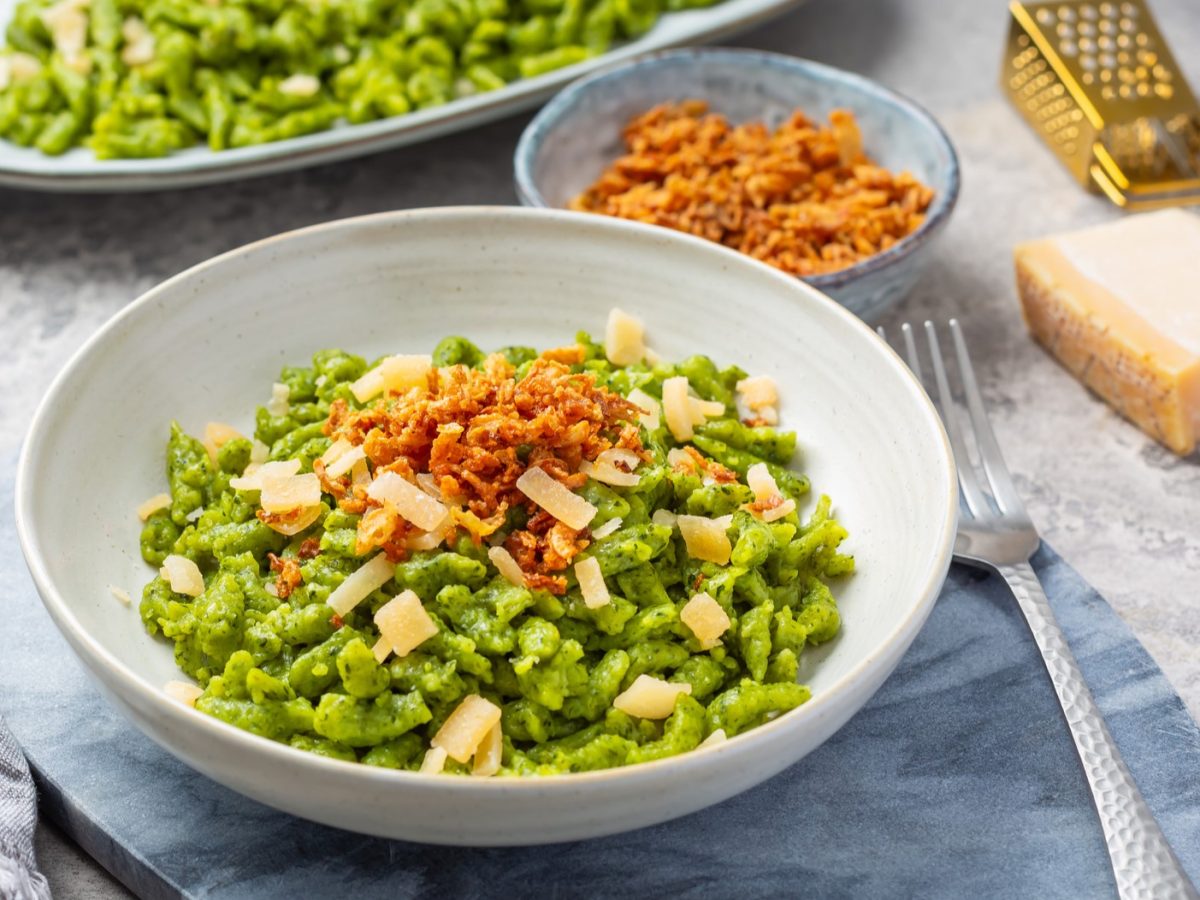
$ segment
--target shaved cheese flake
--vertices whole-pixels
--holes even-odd
[[[438,633],[438,626],[425,610],[418,595],[411,590],[406,590],[380,608],[374,616],[374,621],[384,639],[398,657],[405,657],[415,648]]]
[[[403,393],[415,387],[426,387],[432,366],[432,357],[428,355],[399,355],[386,357],[379,365],[367,372],[351,384],[350,388],[358,402],[364,403],[386,391],[397,393]]]
[[[395,565],[387,558],[386,554],[380,553],[349,575],[328,597],[327,603],[336,614],[343,616],[369,595],[392,579],[395,574]]]
[[[372,647],[372,652],[377,663],[382,664],[392,652],[392,647],[386,638],[381,637]]]
[[[585,606],[590,609],[598,609],[607,605],[611,602],[611,597],[603,576],[599,562],[595,557],[589,557],[577,563],[574,568]]]
[[[684,375],[668,378],[663,382],[662,395],[663,414],[670,432],[677,441],[690,441],[694,436],[691,401],[688,391],[688,380]]]
[[[623,448],[613,447],[599,453],[595,463],[603,465],[611,465],[618,468],[627,469],[631,471],[637,468],[643,460],[636,452]]]
[[[282,476],[269,475],[263,479],[260,491],[260,505],[265,512],[277,514],[286,513],[301,509],[310,509],[321,502],[321,488],[319,478],[313,473]]]
[[[705,592],[700,592],[693,596],[680,611],[680,619],[694,634],[704,650],[711,649],[720,643],[720,638],[731,627],[731,621],[728,615],[718,602]]]
[[[499,706],[475,693],[464,698],[443,724],[431,741],[431,747],[444,749],[450,757],[461,763],[467,762],[491,730],[501,721],[501,710]]]
[[[356,462],[351,470],[351,483],[357,487],[364,487],[370,483],[371,479],[370,472],[365,459]]]
[[[599,482],[615,486],[635,486],[640,483],[640,476],[632,472],[626,472],[609,463],[592,463],[585,460],[580,463],[578,471]]]
[[[170,681],[165,684],[163,689],[165,694],[172,699],[185,705],[194,708],[196,700],[203,694],[203,689],[194,683],[178,681]]]
[[[756,463],[748,468],[746,475],[746,482],[755,495],[755,499],[761,502],[768,502],[782,496],[775,479],[771,474],[765,463]]]
[[[405,543],[406,549],[414,551],[427,551],[435,549],[441,545],[445,539],[444,532],[424,532],[407,537]]]
[[[298,459],[285,460],[263,463],[252,471],[247,466],[247,472],[240,477],[231,479],[229,483],[236,490],[252,491],[261,490],[265,479],[288,477],[298,474],[302,462]]]
[[[338,478],[349,472],[359,461],[367,459],[363,446],[355,446],[344,453],[326,468],[326,476],[333,478]]]
[[[188,522],[195,522],[203,515],[204,511],[203,507],[197,507],[186,514],[185,519]]]
[[[320,516],[324,507],[319,503],[306,509],[300,508],[289,513],[287,519],[275,520],[266,522],[269,528],[286,536],[291,536],[303,531],[313,524]]]
[[[667,463],[673,467],[696,473],[700,472],[700,465],[697,459],[691,454],[682,448],[673,448],[667,452]]]
[[[749,409],[757,411],[765,407],[773,407],[778,405],[778,392],[776,382],[769,376],[762,375],[746,378],[738,381],[735,387],[740,399]]]
[[[776,407],[772,406],[765,406],[753,411],[754,415],[746,418],[756,418],[760,420],[762,424],[769,426],[776,426],[779,422],[779,417]]]
[[[442,492],[438,486],[436,477],[430,473],[417,473],[416,478],[417,485],[426,493],[438,501],[443,501]]]
[[[226,423],[216,422],[208,422],[205,427],[205,440],[219,448],[231,440],[245,438],[242,434],[232,426]]]
[[[170,506],[172,501],[170,495],[166,493],[160,493],[148,499],[138,506],[136,511],[139,518],[143,521],[147,520],[150,516],[157,512]]]
[[[639,421],[647,430],[654,431],[660,426],[661,422],[662,407],[658,400],[639,388],[635,388],[627,395],[627,399],[643,411],[639,416]]]
[[[719,728],[714,731],[698,745],[696,749],[699,749],[719,744],[728,740],[727,735],[723,728]]]
[[[367,488],[367,496],[379,502],[389,501],[402,517],[424,531],[432,532],[444,529],[451,515],[445,505],[431,497],[415,485],[396,473],[388,471],[377,476]]]
[[[632,716],[648,719],[665,719],[673,713],[677,697],[681,694],[691,694],[692,686],[687,683],[672,683],[643,674],[638,676],[628,688],[614,699],[613,707]]]
[[[124,20],[121,31],[125,42],[121,52],[122,62],[131,67],[141,65],[153,61],[155,57],[156,45],[154,36],[142,19],[135,17],[129,17]]]
[[[703,425],[707,419],[724,415],[725,411],[725,405],[716,401],[709,401],[689,395],[689,409],[691,421],[694,426]]]
[[[129,593],[125,590],[116,586],[110,585],[109,590],[113,597],[125,606],[130,606],[132,602],[132,599]]]
[[[327,467],[333,464],[347,452],[351,450],[354,446],[350,441],[343,437],[339,437],[336,441],[334,441],[320,458],[323,464]]]
[[[443,772],[447,757],[447,753],[445,749],[438,747],[431,747],[426,753],[418,772],[425,774],[439,774]]]
[[[651,517],[651,522],[656,525],[672,528],[676,528],[678,516],[673,512],[664,508],[655,511]]]
[[[592,535],[593,539],[600,539],[608,536],[614,533],[620,528],[623,521],[621,517],[616,517],[606,522],[592,531]]]
[[[274,383],[272,386],[272,394],[271,398],[266,405],[266,409],[269,414],[274,417],[280,417],[287,416],[290,412],[290,405],[289,401],[290,393],[290,386],[280,383]]]
[[[314,75],[298,73],[290,76],[279,83],[278,88],[279,93],[292,97],[306,98],[314,96],[320,88],[320,81]]]
[[[52,39],[55,49],[59,51],[65,59],[70,60],[80,55],[85,48],[88,28],[88,17],[84,10],[88,4],[86,0],[60,0],[62,1],[42,11],[41,18]]]
[[[610,311],[606,326],[605,351],[607,359],[614,365],[625,366],[641,362],[645,355],[644,334],[644,325],[640,320],[615,307]]]
[[[524,586],[525,581],[524,574],[519,565],[509,551],[501,546],[491,546],[488,552],[488,557],[503,577],[512,584],[516,586]]]
[[[690,557],[723,565],[728,563],[733,548],[726,533],[727,526],[720,520],[701,516],[679,515],[676,520],[686,545],[687,551]]]
[[[516,482],[516,487],[531,500],[555,518],[572,528],[578,530],[585,528],[595,516],[597,512],[596,507],[582,497],[572,492],[539,467],[534,466],[526,470]]]
[[[783,518],[796,510],[796,503],[794,499],[789,498],[779,505],[762,511],[759,515],[763,521],[769,523]]]
[[[193,597],[199,596],[203,592],[205,587],[202,574],[196,563],[190,559],[178,555],[172,554],[165,557],[160,572],[162,578],[168,582],[173,592]]]
[[[472,772],[472,776],[490,776],[495,774],[501,766],[503,745],[502,725],[498,722],[489,731],[475,751]]]
[[[712,520],[719,525],[722,530],[727,530],[732,526],[733,514],[728,514],[714,519]]]
[[[268,461],[270,453],[270,448],[263,442],[255,438],[252,443],[250,458],[250,464],[262,465]]]

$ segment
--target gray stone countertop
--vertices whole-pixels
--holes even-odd
[[[1011,279],[1011,248],[1016,241],[1115,218],[1120,214],[1104,200],[1082,192],[1008,105],[996,87],[1007,20],[1005,0],[816,0],[733,43],[799,55],[864,73],[920,101],[943,123],[956,145],[963,165],[963,193],[931,266],[915,291],[886,324],[958,315],[965,323],[1001,444],[1042,535],[1110,600],[1164,670],[1196,717],[1200,712],[1200,460],[1178,460],[1091,396],[1028,339],[1021,321]],[[140,195],[56,196],[0,190],[0,456],[7,458],[19,443],[39,397],[69,355],[112,314],[153,284],[211,256],[272,234],[317,222],[396,208],[462,204],[512,204],[510,157],[526,115],[435,142],[298,173],[194,190]],[[59,898],[127,896],[122,888],[51,826],[39,833],[40,862]],[[1200,5],[1193,0],[1153,0],[1156,15],[1191,83],[1200,85]]]

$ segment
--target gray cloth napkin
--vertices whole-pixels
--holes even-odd
[[[0,900],[50,900],[50,891],[45,879],[36,867],[33,844],[33,837],[36,824],[36,791],[26,762],[19,746],[0,719]]]

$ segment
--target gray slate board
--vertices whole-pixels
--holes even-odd
[[[750,897],[799,895],[885,897],[1094,897],[1114,894],[1106,853],[1081,770],[1047,678],[1014,603],[999,580],[955,567],[931,618],[898,669],[868,706],[824,746],[763,786],[710,809],[661,826],[597,840],[548,847],[481,850],[431,847],[376,839],[313,824],[247,800],[186,768],[108,708],[61,639],[34,593],[14,538],[11,484],[0,487],[0,600],[4,642],[0,657],[0,711],[23,746],[38,777],[43,810],[131,889],[144,897],[375,897],[595,896]],[[1131,769],[1193,879],[1200,879],[1200,732],[1159,670],[1103,599],[1045,546],[1036,559],[1039,575]]]

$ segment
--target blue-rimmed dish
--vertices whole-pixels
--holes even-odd
[[[588,77],[564,89],[529,123],[518,144],[514,160],[516,191],[521,202],[527,206],[563,208],[622,153],[621,129],[632,117],[659,103],[695,98],[707,101],[711,109],[735,122],[763,121],[773,129],[799,108],[815,119],[824,119],[832,109],[849,108],[858,120],[867,153],[879,164],[894,171],[907,170],[936,191],[923,224],[914,233],[888,249],[846,269],[803,279],[865,319],[875,318],[910,292],[930,254],[931,239],[944,227],[956,202],[960,179],[957,156],[946,133],[928,112],[912,101],[864,77],[810,61],[767,52],[722,48],[662,52]]]

